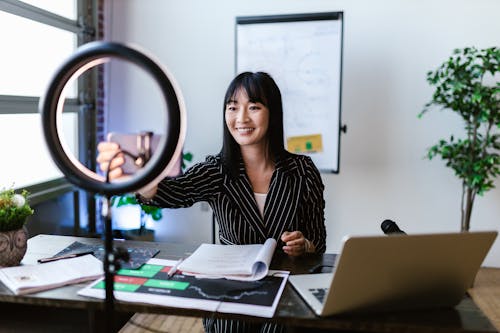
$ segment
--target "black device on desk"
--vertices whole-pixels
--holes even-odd
[[[395,222],[389,219],[385,219],[381,224],[381,228],[384,233],[384,234],[388,235],[401,234],[406,234],[405,232],[401,230]]]

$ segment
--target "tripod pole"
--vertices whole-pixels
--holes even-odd
[[[105,218],[105,235],[104,239],[105,245],[105,250],[103,267],[105,275],[105,314],[106,332],[113,333],[114,315],[114,296],[113,292],[114,288],[114,277],[116,269],[115,262],[115,256],[113,246],[112,228],[111,217],[110,196],[106,196],[103,207],[103,215]]]

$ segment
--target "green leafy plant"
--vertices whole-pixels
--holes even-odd
[[[141,211],[139,234],[146,229],[146,222],[145,218],[148,214],[155,221],[161,220],[162,216],[162,208],[158,207],[146,205],[140,205]],[[122,206],[129,205],[137,205],[139,204],[134,194],[128,194],[117,196],[112,197],[111,201],[111,205],[117,207],[117,208]]]
[[[193,158],[193,154],[190,152],[185,152],[187,153],[183,153],[183,155],[181,163],[181,169],[183,170],[187,169],[185,168],[187,167],[186,162],[191,162]]]
[[[427,72],[427,82],[436,87],[431,100],[425,106],[419,117],[431,109],[434,105],[458,113],[464,121],[465,137],[457,138],[452,134],[448,141],[443,139],[428,149],[427,158],[432,159],[439,155],[445,161],[446,165],[454,170],[455,174],[462,182],[461,213],[461,231],[468,231],[470,227],[470,220],[474,201],[477,195],[481,196],[494,187],[494,180],[500,173],[500,161],[499,154],[500,146],[498,130],[500,126],[500,49],[496,47],[477,49],[472,47],[454,50],[453,55],[435,70]]]
[[[26,223],[27,217],[33,214],[34,210],[29,206],[28,199],[29,194],[25,189],[19,194],[12,189],[3,189],[0,193],[0,231],[7,231],[19,229]]]

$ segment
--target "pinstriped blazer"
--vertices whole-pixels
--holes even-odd
[[[264,208],[264,217],[260,214],[249,179],[241,161],[239,177],[233,178],[223,171],[220,155],[208,156],[204,162],[198,163],[187,170],[185,174],[174,178],[166,178],[159,183],[156,195],[145,203],[167,208],[175,208],[188,207],[199,201],[207,201],[213,210],[219,225],[219,237],[222,244],[243,244],[262,243],[268,238],[273,238],[279,241],[283,231],[301,231],[307,239],[314,244],[318,253],[324,253],[326,246],[326,231],[324,223],[324,210],[325,204],[323,196],[324,187],[319,172],[309,157],[301,155],[290,154],[289,156],[277,162],[271,181]]]

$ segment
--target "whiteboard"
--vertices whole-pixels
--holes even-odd
[[[342,53],[343,33],[343,12],[338,12],[244,17],[236,17],[236,73],[247,71],[265,71],[273,77],[280,88],[283,100],[285,147],[291,152],[307,155],[311,157],[319,170],[338,173],[340,153]]]

